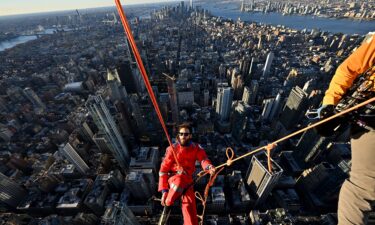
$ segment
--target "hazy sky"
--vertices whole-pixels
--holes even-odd
[[[108,6],[115,6],[115,0],[0,0],[0,16],[5,15],[9,15],[18,14],[39,12],[54,11],[75,9],[86,8],[90,8]],[[152,3],[159,2],[164,2],[172,0],[121,0],[122,4]]]

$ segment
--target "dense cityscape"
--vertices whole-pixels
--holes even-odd
[[[38,37],[0,52],[0,224],[103,224],[157,224],[162,210],[157,189],[159,166],[168,143],[152,105],[117,13],[112,9],[54,15],[41,15],[32,20],[16,19],[0,23],[0,42],[21,35]],[[236,21],[214,16],[206,9],[194,6],[191,1],[171,4],[149,11],[148,15],[138,16],[145,10],[132,8],[127,12],[135,38],[170,135],[175,138],[177,124],[188,120],[194,127],[193,138],[205,149],[214,166],[227,162],[226,150],[229,146],[239,156],[315,122],[305,117],[306,110],[319,108],[324,93],[337,67],[364,40],[364,35],[335,34],[315,29],[297,30],[280,25],[276,26],[242,21]],[[272,152],[272,173],[268,171],[265,151],[243,159],[224,169],[210,190],[203,224],[316,224],[337,225],[337,202],[339,190],[350,170],[351,158],[348,128],[331,137],[323,137],[311,130],[281,143]],[[368,10],[359,12],[363,18],[374,19],[374,8],[369,9],[370,3],[354,3],[353,7]],[[183,224],[180,207],[176,204],[173,208],[169,224]],[[206,176],[193,185],[196,191],[203,192],[207,181]],[[258,5],[242,5],[242,10],[246,11],[262,6]],[[375,212],[372,212],[369,224],[375,224]],[[202,212],[202,204],[198,202],[198,212]],[[203,169],[197,164],[197,173]],[[286,9],[281,3],[276,7]],[[290,12],[303,11],[298,8]],[[306,12],[314,8],[305,7]]]
[[[321,17],[344,18],[356,19],[361,20],[375,20],[375,8],[374,1],[345,1],[329,0],[307,1],[279,1],[275,2],[262,0],[258,1],[252,0],[243,0],[241,4],[241,11],[252,12],[279,12],[285,15],[290,15],[294,14],[303,15],[311,15]]]

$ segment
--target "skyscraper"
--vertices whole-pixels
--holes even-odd
[[[81,126],[78,131],[79,133],[86,141],[91,142],[92,142],[94,134],[94,133],[92,129],[88,123],[87,122],[83,122],[81,125]]]
[[[108,140],[107,141],[107,137],[104,132],[99,131],[99,132],[94,135],[93,138],[94,143],[95,143],[102,153],[111,153],[110,144]]]
[[[27,194],[27,191],[18,184],[6,176],[4,174],[0,173],[0,203],[4,203],[9,206],[14,208],[18,207],[17,206],[23,199]]]
[[[132,211],[128,208],[127,204],[122,204],[119,202],[114,202],[113,205],[107,208],[102,218],[101,224],[106,225],[122,225],[126,224],[133,225],[140,225],[140,224],[137,219],[134,215]]]
[[[307,104],[307,94],[300,87],[296,86],[291,91],[287,100],[286,104],[283,109],[280,119],[280,121],[286,129],[291,129],[294,125],[298,124],[299,121],[303,114],[304,113],[302,113],[305,108]]]
[[[258,91],[259,85],[258,81],[256,80],[252,80],[251,83],[250,87],[246,86],[244,89],[243,98],[242,96],[242,101],[250,105],[255,103]]]
[[[245,77],[247,81],[249,78],[249,80],[253,78],[253,75],[255,71],[256,65],[255,59],[256,58],[252,57],[250,66],[249,68],[248,77]]]
[[[267,159],[267,155],[263,152],[253,156],[246,176],[246,182],[249,186],[250,190],[256,199],[255,205],[261,204],[267,197],[273,188],[280,178],[284,170],[275,162],[271,158],[272,168],[272,172],[268,172]]]
[[[275,98],[269,98],[271,99],[267,99],[263,100],[263,110],[261,116],[263,120],[270,120],[270,116],[272,111],[273,105],[274,107]]]
[[[138,96],[139,95],[133,94],[130,97],[130,103],[132,111],[131,113],[133,118],[136,125],[135,126],[138,133],[143,133],[145,129],[146,125],[146,122],[142,116],[141,108],[140,104],[140,100]]]
[[[294,150],[292,154],[294,158],[298,163],[300,167],[304,168],[308,168],[310,166],[316,161],[318,160],[322,153],[327,151],[332,140],[331,138],[325,137],[320,136],[316,131],[317,130],[311,129],[313,130],[305,131],[297,143],[295,151]]]
[[[242,60],[241,58],[240,65],[240,70],[241,74],[245,77],[249,75],[252,60],[249,59],[251,58],[245,57]]]
[[[137,93],[141,95],[141,94],[145,92],[146,89],[145,84],[142,77],[140,72],[135,62],[132,65],[132,71],[131,75],[132,75],[135,86]],[[141,58],[144,59],[144,57]],[[145,65],[147,65],[146,63]]]
[[[230,114],[231,110],[233,95],[233,89],[222,84],[218,84],[217,100],[216,105],[216,112],[219,116],[221,121],[225,121],[229,119]]]
[[[148,184],[146,179],[142,172],[143,171],[132,170],[126,177],[125,182],[126,186],[129,190],[133,197],[138,200],[145,200],[151,197],[152,195],[151,185]]]
[[[210,95],[209,90],[205,89],[203,93],[203,105],[204,107],[208,106],[209,102],[209,99]]]
[[[160,93],[159,96],[159,105],[162,115],[164,119],[164,120],[168,121],[168,113],[169,109],[168,105],[169,101],[169,97],[168,93]]]
[[[262,35],[259,35],[259,39],[258,43],[257,48],[260,49],[263,47],[262,42]]]
[[[270,120],[272,120],[275,116],[279,114],[281,101],[281,93],[279,92],[276,97],[271,111],[269,117]]]
[[[62,144],[59,148],[60,153],[66,157],[69,162],[73,164],[78,171],[82,174],[86,174],[86,173],[89,169],[88,165],[85,162],[81,157],[76,151],[70,143],[67,143],[64,147]]]
[[[130,158],[129,150],[124,141],[122,136],[121,136],[118,128],[104,101],[100,95],[94,96],[90,95],[86,103],[86,107],[90,113],[93,118],[96,125],[99,129],[101,131],[105,134],[106,140],[108,141],[110,149],[119,164],[123,169],[127,170],[129,164]]]
[[[250,106],[249,105],[245,103],[240,101],[235,104],[235,107],[232,120],[232,136],[238,140],[242,140],[242,139],[245,135],[248,119],[250,110]]]
[[[272,52],[270,52],[267,56],[266,62],[264,66],[263,73],[263,78],[265,79],[268,75],[270,71],[271,65],[274,58],[274,53]]]
[[[33,105],[35,107],[44,111],[46,108],[45,104],[43,103],[39,97],[31,88],[28,87],[24,89],[24,93],[25,95]]]
[[[116,69],[112,71],[108,70],[107,73],[107,83],[112,101],[119,100],[123,100],[127,97],[127,93],[125,88],[126,87],[122,86],[120,78],[118,73]]]
[[[178,124],[179,119],[178,116],[178,111],[179,113],[177,102],[177,97],[175,81],[176,79],[165,74],[164,74],[167,78],[168,91],[170,100],[170,103],[172,115],[172,119],[174,123]]]
[[[131,169],[152,169],[153,172],[155,176],[157,175],[158,167],[158,163],[159,159],[158,154],[159,156],[159,151],[158,147],[141,147],[136,157],[131,159],[130,166]]]

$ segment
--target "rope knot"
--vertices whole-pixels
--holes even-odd
[[[233,164],[234,153],[233,149],[229,147],[226,149],[226,153],[227,159],[226,164],[227,166],[231,166],[232,162]]]
[[[278,144],[272,143],[268,144],[265,148],[267,151],[268,152],[269,152],[274,149],[277,145]]]
[[[267,156],[268,160],[267,159],[268,169],[269,173],[272,173],[272,169],[271,156],[271,152],[276,146],[276,144],[275,143],[272,143],[268,144],[265,148],[267,152]]]

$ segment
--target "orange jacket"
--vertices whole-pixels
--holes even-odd
[[[348,88],[350,88],[357,76],[364,72],[369,68],[375,64],[375,33],[370,33],[367,38],[363,41],[362,45],[351,54],[337,69],[335,74],[332,79],[328,89],[325,94],[323,101],[323,105],[336,105],[339,101]],[[375,73],[370,77],[375,79]]]
[[[211,163],[206,154],[204,150],[201,146],[197,144],[192,142],[189,146],[183,147],[178,143],[174,145],[174,150],[176,154],[177,159],[180,165],[183,169],[191,183],[193,181],[192,176],[195,171],[195,163],[197,159],[200,162],[203,170],[207,170],[207,168]],[[178,170],[177,164],[176,163],[172,152],[172,148],[169,146],[166,151],[165,157],[161,165],[159,173],[159,182],[158,191],[163,191],[161,190],[169,189],[168,181],[169,173],[176,174]]]

